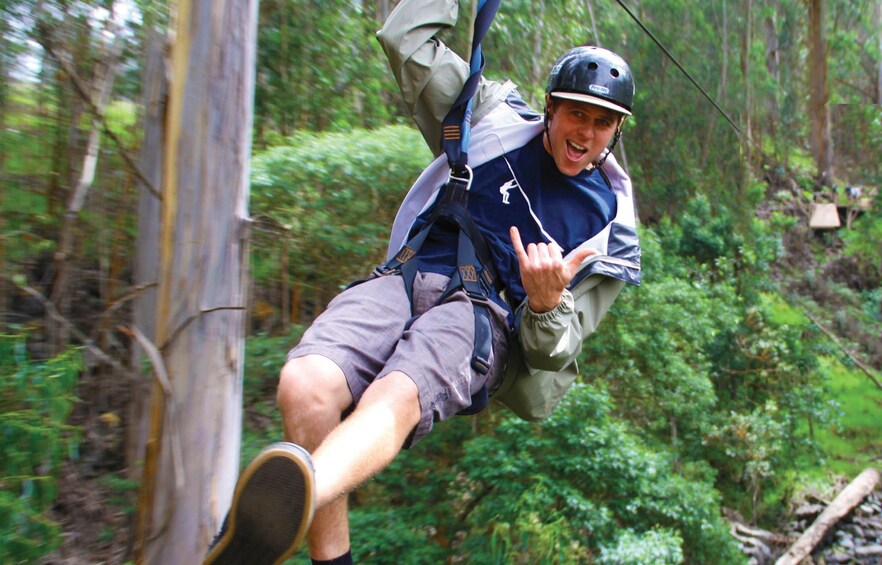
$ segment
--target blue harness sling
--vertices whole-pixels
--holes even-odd
[[[475,332],[471,366],[477,373],[486,374],[490,369],[493,339],[489,305],[490,296],[502,290],[501,282],[495,271],[487,244],[467,209],[469,191],[473,174],[468,164],[468,150],[473,99],[479,85],[484,64],[481,42],[500,4],[500,0],[480,0],[476,14],[469,75],[460,94],[442,123],[442,147],[447,155],[450,172],[447,182],[441,189],[429,220],[407,242],[394,257],[374,270],[373,276],[400,273],[413,308],[413,287],[418,262],[415,258],[430,232],[438,225],[452,223],[458,228],[457,265],[448,285],[437,303],[443,302],[454,292],[463,289],[472,302],[475,322]],[[489,394],[486,386],[472,396],[471,405],[458,413],[462,415],[474,414],[480,411],[488,404]]]

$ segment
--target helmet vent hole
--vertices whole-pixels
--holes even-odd
[[[592,71],[596,70],[598,67],[597,63],[592,61],[588,65],[588,69]]]
[[[611,70],[610,68],[610,73],[613,77],[618,78],[620,73],[619,73],[618,69],[612,68]]]

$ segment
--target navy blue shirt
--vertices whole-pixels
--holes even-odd
[[[472,186],[469,192],[468,209],[486,240],[498,274],[502,281],[510,304],[518,304],[527,296],[521,283],[518,261],[510,239],[509,228],[516,225],[524,244],[553,241],[562,247],[564,255],[598,233],[616,216],[616,198],[608,182],[597,169],[586,170],[572,177],[559,172],[552,157],[544,148],[541,133],[522,147],[488,162],[474,169]],[[439,273],[450,276],[455,270],[458,230],[453,225],[437,225],[419,250],[418,268],[422,271]],[[415,234],[431,213],[431,208],[418,218],[410,234]]]

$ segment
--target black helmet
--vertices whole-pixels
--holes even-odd
[[[630,116],[635,90],[633,77],[629,66],[620,56],[606,49],[592,46],[583,46],[571,49],[559,59],[550,73],[546,93],[556,97],[581,101],[609,108]]]

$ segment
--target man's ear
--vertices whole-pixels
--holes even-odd
[[[553,99],[551,95],[546,93],[545,98],[545,103],[546,113],[552,113],[553,111]]]

